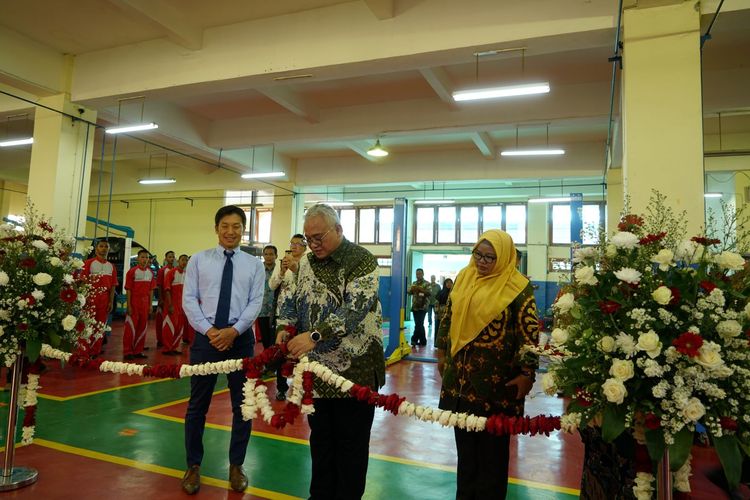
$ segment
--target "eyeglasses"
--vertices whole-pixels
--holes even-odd
[[[487,254],[483,254],[477,251],[473,251],[472,254],[473,258],[477,261],[482,261],[488,264],[490,264],[494,263],[497,259],[498,258],[494,255]]]
[[[306,240],[302,239],[304,240],[298,242],[294,242],[296,241],[290,242],[290,246],[293,246],[302,247],[306,246]]]
[[[309,246],[318,246],[322,244],[325,237],[334,229],[333,227],[321,235],[309,236],[305,236],[304,242]]]

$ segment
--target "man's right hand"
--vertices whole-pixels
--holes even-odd
[[[287,341],[289,336],[288,332],[282,330],[277,333],[276,340],[276,344],[281,344]]]

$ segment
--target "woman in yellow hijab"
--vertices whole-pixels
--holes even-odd
[[[533,386],[536,366],[534,362],[523,360],[519,352],[524,344],[535,345],[537,341],[538,321],[533,293],[529,280],[516,269],[516,247],[508,234],[499,230],[491,230],[482,234],[473,249],[470,263],[458,274],[438,331],[438,366],[443,379],[439,405],[441,409],[484,416],[502,413],[513,416],[523,415],[524,399]],[[498,437],[485,432],[470,432],[456,428],[455,433],[458,458],[456,499],[505,499],[508,478],[509,436]]]

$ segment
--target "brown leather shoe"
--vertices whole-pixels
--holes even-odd
[[[190,495],[197,493],[200,488],[200,465],[191,465],[186,471],[182,480],[181,485],[184,492]]]
[[[235,491],[239,492],[243,492],[247,488],[248,484],[248,479],[240,465],[230,465],[230,469],[229,480],[231,488]]]

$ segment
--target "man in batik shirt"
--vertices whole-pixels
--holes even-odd
[[[285,341],[285,325],[294,325],[299,333],[288,344],[290,355],[299,358],[306,355],[312,361],[319,361],[338,374],[356,383],[376,390],[384,385],[385,369],[381,327],[382,321],[378,292],[379,281],[377,261],[369,251],[345,239],[337,213],[329,205],[319,204],[308,209],[305,215],[304,234],[311,252],[303,258],[308,262],[300,266],[293,292],[281,299],[277,342]],[[362,497],[365,489],[370,433],[374,415],[374,407],[350,397],[333,387],[316,380],[315,391],[315,412],[309,416],[312,471],[310,498],[314,500],[338,498],[357,499]]]

